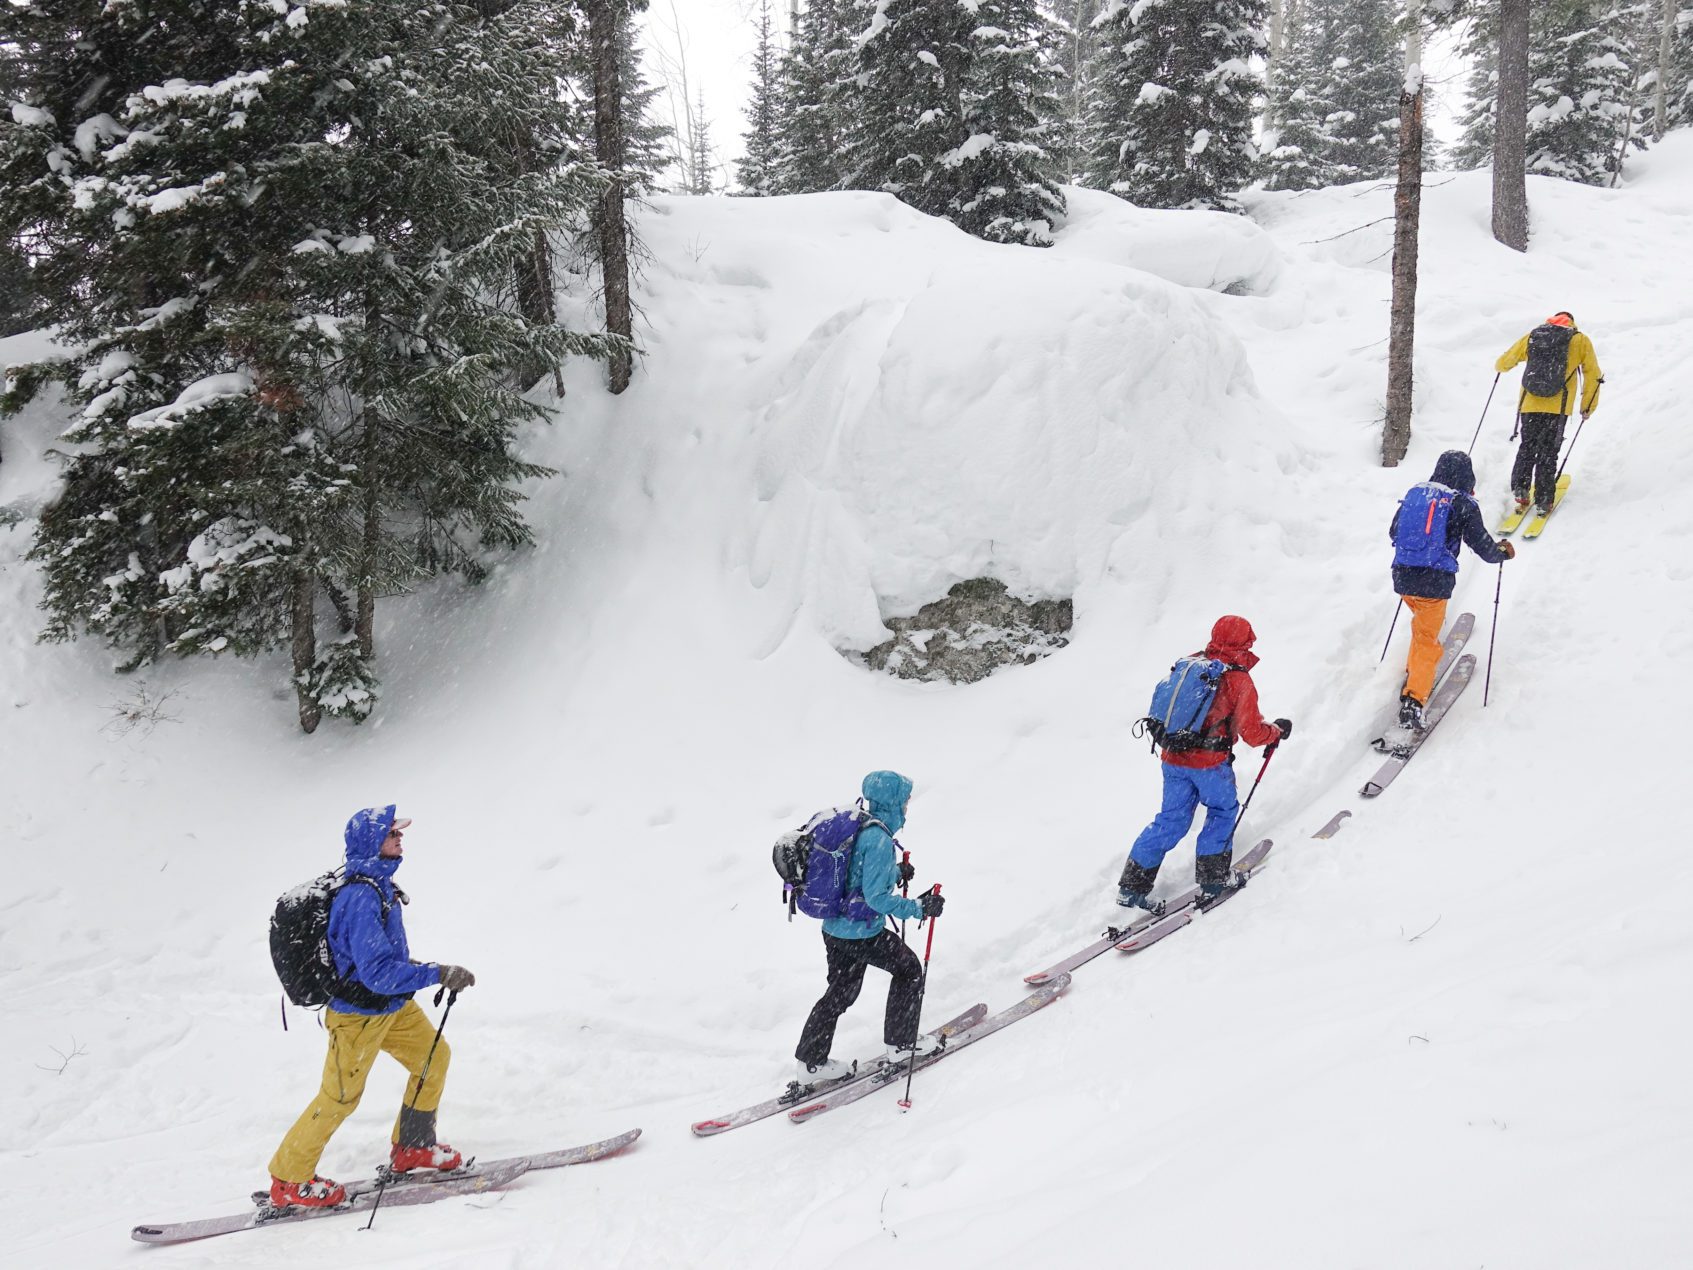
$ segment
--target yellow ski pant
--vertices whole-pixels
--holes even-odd
[[[437,1030],[415,1001],[409,1001],[392,1014],[370,1016],[325,1009],[324,1020],[328,1035],[328,1049],[320,1091],[285,1136],[268,1166],[273,1177],[296,1184],[312,1180],[329,1139],[359,1104],[372,1065],[379,1051],[389,1053],[411,1073],[403,1105],[421,1113],[433,1113],[439,1105],[450,1062],[450,1049],[444,1037],[428,1058]],[[415,1079],[428,1059],[428,1072],[420,1093]],[[400,1118],[396,1119],[392,1141],[399,1142]]]

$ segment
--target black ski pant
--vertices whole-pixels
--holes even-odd
[[[921,1003],[922,965],[916,954],[891,929],[885,929],[871,939],[842,939],[824,933],[828,980],[827,989],[814,1006],[806,1022],[794,1057],[812,1067],[829,1059],[838,1019],[858,998],[868,965],[888,972],[892,976],[884,1022],[884,1043],[904,1048],[916,1043]]]
[[[1521,440],[1511,474],[1511,489],[1517,498],[1527,498],[1532,488],[1537,506],[1550,507],[1553,499],[1558,463],[1567,416],[1550,413],[1523,413],[1521,417]]]

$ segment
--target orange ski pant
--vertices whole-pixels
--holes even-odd
[[[1400,596],[1412,612],[1411,643],[1407,666],[1406,694],[1426,704],[1432,692],[1438,664],[1442,653],[1441,632],[1448,600],[1413,596]]]
[[[403,1106],[411,1107],[416,1093],[415,1110],[427,1113],[438,1109],[450,1062],[449,1044],[443,1037],[429,1059],[437,1028],[415,1001],[408,1001],[397,1011],[379,1016],[324,1010],[329,1047],[319,1092],[286,1135],[269,1165],[272,1177],[298,1183],[312,1180],[330,1137],[359,1104],[371,1066],[380,1052],[390,1053],[409,1073]],[[420,1093],[416,1077],[428,1060],[428,1073]],[[399,1142],[400,1123],[397,1118],[392,1141]]]

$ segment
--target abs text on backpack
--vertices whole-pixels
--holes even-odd
[[[365,1008],[382,1009],[392,1000],[338,974],[328,941],[328,925],[333,898],[345,885],[364,884],[376,891],[382,904],[381,918],[385,924],[392,905],[374,880],[363,877],[346,878],[336,869],[294,888],[280,896],[270,922],[270,948],[276,972],[287,996],[295,1005],[311,1007],[326,1005],[335,997]],[[404,902],[404,895],[395,888],[397,898]]]
[[[830,808],[816,813],[799,829],[784,834],[775,844],[772,854],[774,867],[783,880],[783,899],[788,909],[790,922],[795,910],[822,919],[845,917],[864,921],[879,916],[850,890],[851,865],[858,834],[865,825],[882,825],[859,806]]]
[[[1432,568],[1456,574],[1459,567],[1457,557],[1448,539],[1447,528],[1457,491],[1430,480],[1412,487],[1401,502],[1394,534],[1394,566]]]
[[[1554,324],[1545,324],[1534,329],[1528,337],[1527,359],[1522,378],[1522,386],[1526,393],[1545,398],[1561,396],[1566,406],[1569,380],[1572,373],[1567,367],[1569,346],[1576,333],[1573,328]]]
[[[1170,672],[1154,689],[1149,714],[1139,722],[1155,743],[1167,751],[1178,752],[1214,747],[1216,739],[1208,740],[1202,733],[1227,666],[1222,660],[1190,655],[1175,662]]]

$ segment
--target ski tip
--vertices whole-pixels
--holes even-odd
[[[1360,791],[1360,796],[1366,798],[1373,798],[1378,796],[1383,791],[1383,787],[1373,781],[1366,783]]]
[[[1023,981],[1030,986],[1039,986],[1048,982],[1051,977],[1048,973],[1043,971],[1025,976]]]
[[[692,1132],[697,1136],[709,1136],[718,1133],[731,1127],[730,1121],[713,1119],[694,1123],[691,1127]]]

